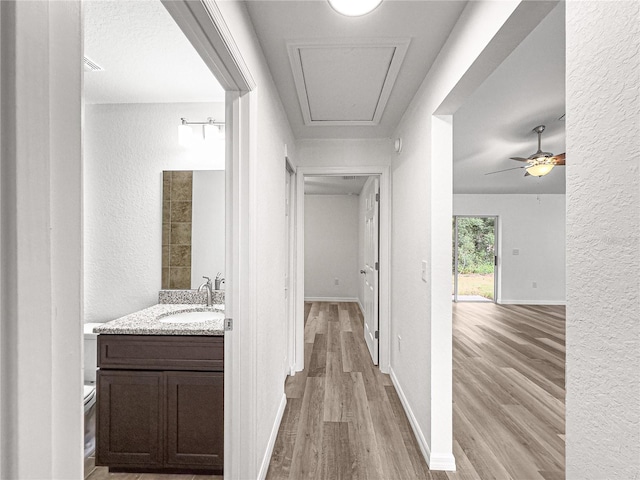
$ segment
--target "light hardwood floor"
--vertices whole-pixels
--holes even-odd
[[[109,473],[107,467],[97,467],[85,480],[169,480],[222,480],[223,476],[211,475],[170,474],[134,473]]]
[[[528,480],[555,480],[564,478],[565,450],[565,306],[507,306],[490,303],[454,303],[453,334],[454,356],[454,452],[460,473],[464,472],[471,478],[508,478]]]
[[[408,479],[457,480],[478,479],[551,480],[564,479],[564,307],[530,306],[500,306],[490,303],[454,304],[454,449],[458,472],[429,471],[390,379],[373,366],[363,339],[362,317],[356,303],[315,303],[305,305],[305,370],[288,379],[286,384],[287,404],[269,468],[268,479]]]
[[[389,377],[383,374],[373,365],[363,338],[363,320],[356,303],[314,303],[306,306],[305,345],[305,370],[286,380],[287,405],[276,442],[267,478],[271,480],[316,478],[325,479],[352,479],[359,478],[382,479],[429,478],[429,473]]]

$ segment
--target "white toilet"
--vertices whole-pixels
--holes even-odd
[[[95,440],[96,392],[95,388],[97,363],[97,334],[93,333],[93,328],[102,325],[101,323],[84,323],[84,429],[85,435],[84,439],[85,453],[85,465],[88,458],[93,456],[95,449]]]

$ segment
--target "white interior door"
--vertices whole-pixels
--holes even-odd
[[[362,193],[366,199],[364,251],[364,264],[361,274],[363,278],[364,286],[364,336],[374,364],[378,365],[378,315],[379,247],[379,177],[370,177],[365,186]]]

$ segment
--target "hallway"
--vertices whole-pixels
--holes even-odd
[[[287,405],[278,435],[267,476],[268,480],[313,478],[324,479],[392,479],[431,478],[399,399],[388,375],[382,374],[372,363],[363,338],[363,318],[356,303],[305,303],[305,370],[286,380]]]
[[[480,303],[454,303],[454,387],[454,451],[458,472],[429,471],[390,378],[372,365],[363,337],[362,317],[356,303],[319,303],[305,304],[305,370],[287,379],[286,392],[288,401],[273,453],[267,478],[271,480],[314,478],[326,480],[367,478],[376,480],[399,479],[453,480],[469,479],[564,480],[564,372],[565,312],[563,306],[510,306]]]

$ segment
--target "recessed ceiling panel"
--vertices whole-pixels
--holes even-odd
[[[375,125],[379,124],[396,79],[409,43],[408,39],[347,39],[325,41],[301,42],[289,45],[289,54],[302,114],[306,125]]]
[[[299,50],[310,113],[311,121],[373,121],[376,110],[395,50],[393,47],[325,47],[323,48],[303,48]]]

